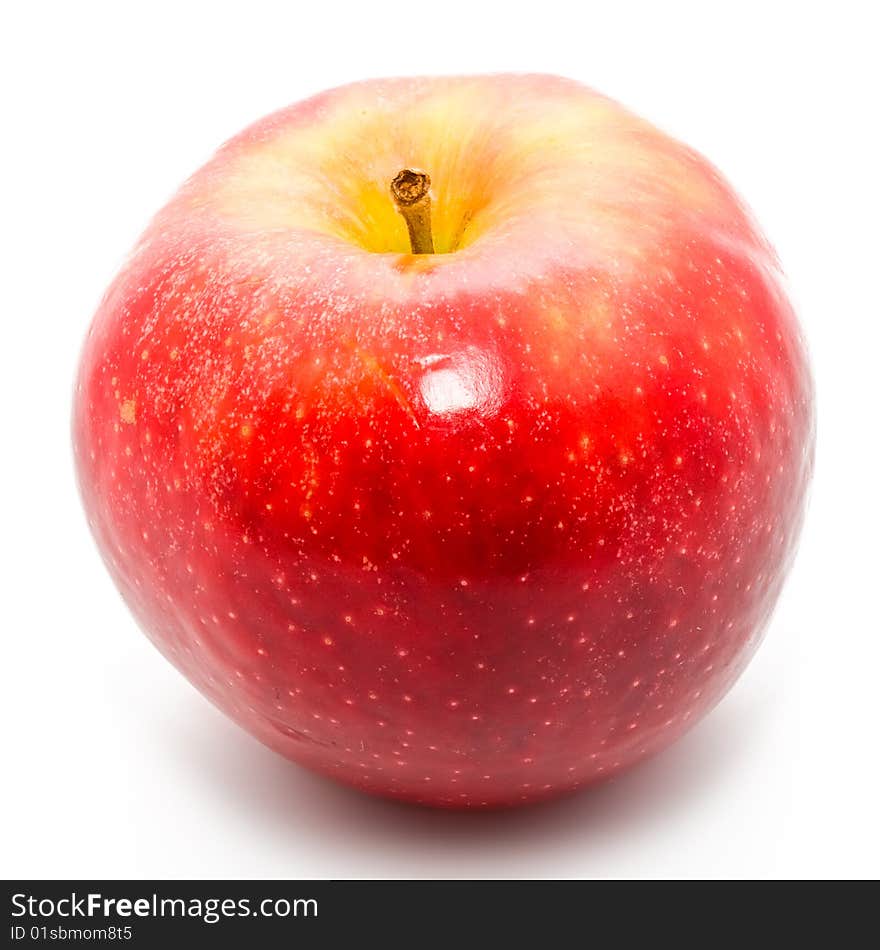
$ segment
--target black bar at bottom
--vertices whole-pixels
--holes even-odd
[[[728,940],[754,933],[755,913],[761,912],[762,928],[771,916],[784,917],[788,932],[807,925],[814,938],[825,932],[840,947],[845,931],[858,926],[856,893],[835,893],[835,899],[853,894],[849,911],[823,917],[821,901],[803,902],[803,897],[787,887],[788,902],[778,888],[769,896],[763,887],[764,902],[751,886],[747,913],[741,913],[743,895],[731,895],[728,888],[711,888],[702,883],[625,883],[602,881],[6,881],[4,945],[12,947],[47,946],[161,946],[163,941],[194,948],[240,939],[245,947],[292,945],[343,947],[354,937],[366,946],[448,946],[452,950],[484,945],[479,935],[490,936],[489,947],[512,935],[519,946],[536,943],[539,950],[550,941],[589,943],[617,936],[626,948],[638,941],[676,938],[677,945],[701,945],[722,930]]]

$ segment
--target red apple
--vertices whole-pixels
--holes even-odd
[[[267,117],[225,145],[154,219],[99,307],[82,355],[74,413],[75,456],[88,520],[116,583],[150,639],[208,698],[268,746],[304,765],[373,792],[437,806],[507,806],[554,795],[617,772],[669,744],[720,700],[754,652],[792,559],[813,459],[812,390],[804,346],[771,249],[730,187],[704,159],[605,97],[555,76],[502,76],[372,81],[336,89]],[[433,182],[412,240],[430,239],[435,253],[411,253],[407,222],[388,189],[398,171],[422,168]]]

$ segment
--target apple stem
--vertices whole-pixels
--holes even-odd
[[[397,209],[404,219],[408,229],[412,254],[434,254],[434,248],[431,223],[430,177],[426,173],[407,168],[399,172],[391,182],[390,189]]]

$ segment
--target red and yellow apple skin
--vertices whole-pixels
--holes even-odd
[[[89,522],[116,584],[151,640],[207,697],[260,740],[294,761],[371,792],[442,807],[506,806],[549,797],[610,775],[667,746],[719,700],[751,657],[779,593],[798,536],[813,459],[812,389],[803,344],[771,250],[728,185],[702,158],[612,102],[574,83],[547,75],[371,81],[330,91],[261,121],[224,146],[155,219],[105,296],[87,338],[78,375],[74,416],[75,461]],[[413,256],[387,185],[407,165],[431,173],[436,254]]]

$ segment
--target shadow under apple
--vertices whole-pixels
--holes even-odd
[[[194,696],[177,718],[167,748],[208,796],[222,796],[222,807],[240,815],[257,837],[270,836],[274,846],[299,856],[291,871],[301,868],[302,854],[317,854],[315,877],[428,878],[530,878],[540,864],[546,877],[605,876],[604,865],[624,843],[644,835],[667,834],[689,809],[697,809],[726,783],[737,781],[737,771],[775,700],[772,693],[739,689],[670,749],[618,777],[551,802],[507,810],[466,812],[435,810],[372,797],[309,772],[268,751]],[[621,874],[619,859],[609,863]]]

